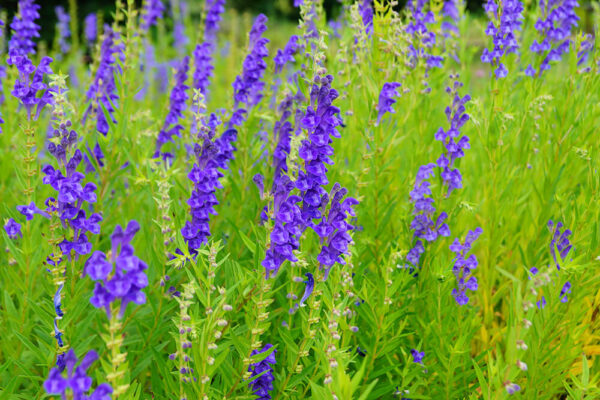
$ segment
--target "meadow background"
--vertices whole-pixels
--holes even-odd
[[[0,39],[1,63],[7,69],[1,85],[0,184],[0,217],[4,226],[20,223],[20,234],[2,229],[3,250],[0,255],[0,399],[60,398],[46,393],[44,383],[62,355],[71,348],[79,359],[94,349],[100,358],[87,370],[92,388],[108,381],[116,399],[257,399],[257,385],[268,390],[261,398],[290,399],[501,399],[514,396],[530,399],[600,399],[600,179],[599,162],[600,90],[598,41],[594,35],[600,15],[593,3],[575,8],[582,20],[568,35],[570,50],[545,73],[532,77],[525,73],[528,64],[539,65],[541,58],[530,51],[542,11],[538,2],[525,1],[521,29],[515,33],[519,51],[501,56],[509,74],[501,79],[479,57],[492,41],[485,33],[489,18],[482,10],[472,15],[457,1],[458,19],[444,14],[443,1],[419,2],[436,17],[425,26],[438,37],[431,47],[405,29],[419,16],[412,10],[381,3],[342,1],[335,16],[327,15],[319,2],[305,1],[300,10],[300,25],[281,17],[269,18],[263,36],[269,39],[262,100],[247,107],[247,118],[237,125],[234,156],[223,167],[208,239],[195,255],[180,232],[190,218],[191,167],[200,161],[191,149],[209,143],[203,123],[213,111],[224,122],[216,128],[216,138],[222,137],[239,102],[234,101],[234,80],[247,68],[248,40],[256,15],[225,6],[211,53],[214,72],[205,96],[200,96],[194,77],[196,45],[208,39],[206,16],[214,2],[172,2],[147,30],[139,25],[148,9],[118,1],[106,18],[120,34],[113,46],[122,44],[122,53],[114,58],[114,112],[87,93],[102,68],[103,17],[99,14],[97,40],[86,39],[83,18],[71,18],[69,48],[65,51],[58,37],[45,35],[29,57],[36,66],[46,54],[54,60],[44,81],[60,89],[36,119],[28,119],[26,108],[11,93],[19,68],[5,64],[12,17],[0,10],[5,32]],[[272,159],[281,137],[274,129],[282,118],[281,101],[293,94],[290,143],[286,155],[292,180],[305,165],[298,151],[301,139],[311,139],[304,121],[314,78],[329,75],[339,95],[332,104],[339,108],[340,138],[332,138],[327,192],[338,182],[358,203],[346,218],[352,242],[325,279],[320,253],[323,242],[310,226],[304,231],[294,263],[287,261],[266,279],[263,261],[272,244],[273,221],[262,221],[261,211],[272,209],[271,189],[277,173]],[[47,149],[53,129],[69,119],[78,136],[68,153],[78,149],[91,161],[83,182],[94,182],[98,199],[84,210],[102,215],[99,234],[88,234],[90,248],[86,255],[58,246],[63,239],[74,240],[70,223],[36,214],[29,220],[15,208],[33,201],[40,208],[57,191],[42,181],[44,164],[59,165]],[[417,264],[406,257],[415,245],[413,188],[419,167],[437,161],[445,146],[434,138],[438,129],[450,127],[444,110],[454,102],[447,87],[472,98],[463,105],[470,118],[459,131],[471,144],[457,162],[463,185],[449,193],[438,169],[430,179],[436,217],[444,210],[450,235],[428,242]],[[90,303],[95,284],[86,273],[86,263],[94,251],[110,252],[112,231],[136,219],[140,227],[132,242],[135,253],[148,266],[144,302],[130,303],[120,319],[115,307],[110,316]],[[477,257],[477,291],[468,290],[469,302],[460,306],[451,292],[457,288],[455,255],[449,246],[477,228],[483,230],[470,252]],[[169,161],[155,157],[156,141],[175,102],[181,106],[180,133],[164,148],[175,156]],[[274,57],[293,35],[298,35],[299,46],[284,69],[276,72]],[[380,94],[385,82],[400,82],[392,112],[380,114]],[[442,58],[440,67],[432,67],[409,50],[411,45]],[[554,227],[559,221],[572,232],[567,255],[562,237],[553,241]],[[100,113],[111,120],[107,135],[98,132],[96,121]],[[361,14],[367,4],[373,11],[371,27]],[[454,23],[457,33],[443,34],[443,21]],[[43,18],[37,21],[45,30],[56,21]],[[186,40],[172,35],[178,22]],[[257,173],[264,178],[264,191],[257,187]],[[190,57],[188,73],[182,74],[185,56]],[[85,7],[72,1],[65,12]],[[306,272],[314,275],[314,289],[307,283]],[[93,150],[97,143],[104,152],[101,160]],[[560,290],[570,283],[567,299]],[[334,17],[340,27],[327,24]]]

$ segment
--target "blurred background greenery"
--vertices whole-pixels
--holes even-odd
[[[226,0],[228,10],[232,8],[240,12],[248,12],[253,14],[264,13],[270,17],[274,17],[282,20],[297,21],[299,17],[299,10],[293,6],[293,0]],[[61,5],[69,10],[69,0],[39,0],[36,2],[42,6],[40,11],[42,31],[42,39],[48,42],[53,38],[56,20],[55,7]],[[114,0],[78,0],[77,5],[77,11],[80,22],[88,14],[94,12],[102,12],[104,19],[110,21],[110,16],[114,9],[115,4]],[[324,8],[329,19],[335,18],[339,13],[341,6],[341,2],[337,0],[323,0]],[[7,10],[9,24],[17,10],[18,0],[1,0],[0,5],[0,10]],[[205,0],[191,0],[186,2],[189,11],[193,16],[199,13]],[[469,11],[479,11],[484,0],[467,0]],[[407,0],[399,0],[398,8],[402,8]],[[174,0],[162,0],[169,10],[168,4]],[[141,4],[143,0],[137,0],[136,3]]]
[[[226,0],[226,9],[234,9],[241,13],[246,12],[252,14],[263,13],[278,20],[296,22],[299,18],[299,10],[293,6],[293,0]],[[40,12],[41,18],[41,39],[47,42],[51,41],[54,36],[56,20],[55,7],[61,5],[69,10],[69,0],[37,0],[38,4],[42,5]],[[114,0],[77,0],[77,12],[80,22],[88,14],[94,12],[101,12],[105,21],[110,21],[115,4]],[[592,0],[579,0],[580,8],[578,13],[581,18],[582,28],[588,31],[592,30],[590,15]],[[322,0],[328,19],[335,19],[340,12],[341,0]],[[6,11],[8,24],[9,24],[17,10],[18,0],[1,0],[0,9]],[[205,0],[190,0],[185,3],[193,20],[195,15],[200,15]],[[469,13],[483,13],[482,6],[485,0],[466,0]],[[169,3],[176,1],[183,4],[184,0],[162,0],[170,11]],[[407,0],[398,0],[398,8],[403,8]],[[525,4],[537,2],[537,0],[524,0]],[[141,4],[143,0],[136,0],[136,3]],[[83,24],[79,23],[80,30]]]

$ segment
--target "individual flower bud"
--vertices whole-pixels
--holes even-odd
[[[517,360],[516,365],[517,363],[517,367],[523,371],[527,371],[527,364],[521,361],[522,360]]]
[[[356,326],[350,326],[350,330],[355,333],[359,331],[359,328]]]
[[[511,395],[517,392],[521,389],[519,385],[515,383],[509,382],[511,381],[505,381],[504,384],[506,390],[509,395]]]
[[[215,330],[214,336],[216,339],[220,339],[222,335],[222,332],[218,330],[216,332]]]
[[[221,319],[217,321],[217,325],[221,327],[223,327],[227,326],[228,322],[226,320],[222,319]]]
[[[233,307],[231,305],[227,304],[223,305],[223,310],[226,311],[232,311]]]
[[[527,319],[523,319],[523,325],[525,329],[529,329],[532,325],[532,322]]]
[[[332,378],[330,374],[326,374],[324,380],[324,384],[327,384],[325,385],[332,383]]]
[[[516,345],[517,345],[517,349],[522,350],[527,350],[528,348],[527,344],[523,341],[521,340],[517,340]]]

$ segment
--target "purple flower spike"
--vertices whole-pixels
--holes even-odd
[[[552,238],[550,244],[550,250],[554,260],[556,266],[558,270],[560,270],[560,266],[558,258],[556,252],[557,249],[561,260],[565,259],[572,248],[569,237],[572,233],[569,229],[565,229],[561,232],[561,228],[563,228],[563,224],[559,221],[555,226],[552,220],[548,221],[548,226],[552,234]]]
[[[100,60],[95,78],[86,94],[90,103],[84,115],[84,119],[93,111],[97,120],[96,127],[97,131],[105,135],[109,132],[109,124],[106,118],[104,110],[106,110],[113,123],[117,123],[113,116],[115,109],[116,103],[119,99],[116,90],[115,74],[122,72],[117,63],[117,59],[124,60],[124,45],[120,41],[118,32],[113,31],[109,25],[104,25],[104,37],[100,52]]]
[[[432,196],[430,177],[434,176],[434,169],[439,167],[441,177],[445,187],[447,187],[447,197],[455,190],[462,187],[462,176],[458,168],[454,168],[455,161],[464,156],[464,150],[470,148],[468,136],[460,136],[460,130],[469,119],[469,115],[465,113],[465,105],[470,99],[469,95],[459,97],[458,90],[463,86],[457,79],[451,88],[446,89],[452,99],[451,105],[446,108],[445,113],[450,126],[447,131],[441,128],[435,133],[435,139],[443,143],[445,150],[435,164],[428,164],[421,166],[417,174],[414,187],[410,194],[411,200],[414,204],[414,218],[410,226],[417,240],[414,246],[407,254],[407,261],[413,266],[417,266],[424,249],[423,240],[429,242],[435,241],[440,236],[450,236],[450,228],[445,222],[447,214],[442,212],[435,218],[436,210]],[[461,296],[461,301],[465,302],[469,300]]]
[[[32,118],[31,112],[37,105],[37,111],[34,117],[36,120],[44,106],[53,102],[48,86],[43,81],[45,75],[54,73],[50,67],[53,60],[49,57],[43,57],[37,67],[28,59],[26,55],[20,55],[16,49],[10,49],[7,61],[8,65],[14,65],[17,69],[19,73],[19,77],[15,82],[14,88],[11,94],[18,99],[27,111],[29,120]],[[37,97],[39,91],[42,95]]]
[[[85,17],[84,24],[84,34],[90,48],[91,48],[96,41],[98,32],[97,31],[97,17],[96,13],[90,13]]]
[[[489,49],[485,48],[481,56],[481,61],[495,66],[494,73],[497,79],[506,77],[509,74],[507,69],[501,60],[506,54],[516,53],[519,49],[519,45],[517,41],[516,31],[521,30],[522,21],[523,3],[519,0],[507,0],[502,2],[502,9],[499,13],[498,6],[494,0],[488,0],[484,7],[490,19],[485,32],[486,35],[492,37],[493,46]]]
[[[91,365],[98,359],[98,354],[93,350],[89,351],[76,367],[78,361],[72,348],[64,357],[64,361],[67,372],[66,377],[63,377],[61,369],[55,368],[51,369],[48,378],[44,383],[44,388],[47,393],[53,395],[59,395],[63,398],[67,398],[67,390],[70,390],[74,399],[104,400],[110,399],[110,395],[113,391],[110,385],[106,383],[101,384],[89,395],[92,385],[92,379],[87,375],[87,371]]]
[[[534,40],[530,48],[533,53],[543,57],[539,69],[539,75],[550,68],[550,62],[555,61],[560,61],[562,55],[568,52],[571,46],[571,40],[569,39],[573,27],[577,26],[579,19],[575,11],[579,3],[575,0],[551,1],[544,0],[540,0],[540,4],[541,16],[536,22],[534,26],[538,33],[538,39]],[[527,76],[535,76],[535,74],[529,75],[526,70]]]
[[[396,103],[395,97],[400,97],[401,94],[398,92],[398,88],[400,88],[402,84],[395,82],[385,82],[379,96],[379,100],[377,108],[378,114],[377,123],[379,124],[384,114],[388,112],[393,114],[395,111],[392,106]]]
[[[110,305],[117,300],[121,299],[119,318],[121,318],[129,302],[133,302],[137,304],[144,304],[146,300],[145,294],[141,291],[148,285],[148,279],[145,272],[147,266],[144,262],[134,255],[134,248],[129,244],[140,227],[136,220],[131,220],[124,231],[118,224],[111,236],[111,259],[107,257],[105,253],[97,251],[88,259],[85,265],[85,273],[93,280],[97,280],[90,302],[95,308],[104,308],[110,319]],[[109,277],[113,271],[114,264],[114,273]]]
[[[428,25],[435,23],[435,16],[432,11],[425,11],[428,0],[410,0],[406,3],[409,10],[411,19],[406,28],[406,32],[412,36],[412,43],[409,44],[408,54],[410,58],[410,63],[412,68],[416,68],[420,60],[424,60],[426,72],[432,68],[442,68],[443,56],[435,56],[429,52],[433,49],[436,42],[436,34],[429,29]]]
[[[280,73],[288,62],[294,62],[294,55],[299,49],[298,36],[292,35],[283,50],[278,50],[274,58],[275,68],[275,72],[276,74]]]
[[[65,54],[69,52],[71,46],[70,45],[69,40],[71,36],[70,27],[70,17],[69,15],[62,6],[56,6],[55,11],[57,16],[57,20],[56,31],[58,32],[59,42],[59,46],[62,53]]]
[[[469,232],[463,244],[460,243],[459,239],[455,239],[450,248],[455,254],[453,272],[457,280],[458,288],[453,289],[452,294],[458,304],[462,306],[467,304],[469,299],[466,293],[467,289],[474,292],[478,289],[477,279],[473,275],[473,271],[478,266],[478,262],[476,256],[471,254],[467,258],[467,253],[469,252],[474,241],[483,233],[481,227],[474,230]]]
[[[216,214],[215,207],[218,203],[215,193],[218,188],[223,188],[219,181],[223,174],[218,170],[224,166],[220,163],[220,157],[227,158],[221,154],[221,148],[214,140],[215,131],[221,121],[213,114],[209,120],[203,122],[208,133],[204,135],[205,130],[200,130],[203,143],[194,145],[195,163],[188,175],[194,186],[191,196],[188,201],[192,217],[181,230],[182,235],[188,246],[190,253],[195,255],[200,247],[207,242],[210,235],[210,216]],[[224,141],[220,144],[224,146],[229,143]]]
[[[187,108],[186,103],[188,99],[188,94],[187,92],[189,88],[186,84],[189,67],[189,57],[185,56],[181,62],[177,71],[175,78],[176,81],[170,95],[170,105],[169,112],[166,117],[165,121],[156,141],[156,150],[153,157],[161,157],[166,160],[170,154],[161,151],[163,145],[169,142],[173,142],[175,136],[180,137],[183,127],[180,122],[184,117],[183,111]]]
[[[262,80],[267,65],[264,60],[268,55],[268,51],[266,45],[269,40],[260,36],[267,30],[266,23],[268,18],[261,13],[256,19],[249,34],[249,52],[244,61],[242,74],[237,76],[233,84],[234,91],[235,111],[239,110],[242,103],[249,107],[255,106],[261,100],[264,83]],[[232,119],[229,125],[230,128],[238,124]]]
[[[442,16],[447,19],[442,22],[441,27],[442,31],[446,37],[447,37],[453,34],[455,35],[459,35],[458,23],[459,21],[459,13],[457,5],[458,0],[445,0],[443,5],[442,12]]]
[[[273,349],[273,344],[267,344],[260,350],[254,350],[251,352],[251,356],[267,352],[270,353],[265,359],[257,363],[250,364],[248,371],[251,372],[249,385],[251,386],[254,395],[258,396],[257,400],[269,400],[272,398],[270,393],[273,389],[273,382],[274,378],[273,373],[273,367],[276,363],[275,355],[277,350]],[[255,376],[260,375],[259,378]]]
[[[372,0],[363,0],[359,2],[359,11],[366,32],[368,36],[371,36],[373,32],[373,19],[374,13],[372,5]]]
[[[165,10],[165,8],[161,0],[146,0],[142,9],[140,27],[143,31],[147,32],[151,26],[156,26],[159,19],[161,19]]]
[[[339,184],[336,184],[329,195],[324,196],[325,198],[330,197],[331,201],[328,213],[322,217],[321,221],[317,224],[311,225],[315,231],[320,237],[322,241],[322,248],[317,258],[321,265],[325,270],[325,280],[331,268],[336,263],[345,264],[342,254],[349,254],[348,246],[353,240],[349,232],[355,228],[346,221],[348,216],[354,216],[353,207],[359,203],[356,199],[349,197],[345,198],[348,189],[341,188]],[[323,202],[324,206],[322,208],[324,209],[327,202]]]
[[[9,238],[14,239],[15,239],[19,236],[23,237],[22,236],[21,229],[21,225],[18,223],[12,218],[11,218],[5,223],[4,228]]]
[[[210,83],[210,79],[213,75],[214,68],[212,64],[212,51],[213,49],[210,43],[206,42],[197,45],[193,53],[194,58],[195,70],[193,76],[193,87],[199,90],[205,97],[208,93],[208,87]]]
[[[222,19],[222,15],[225,10],[225,0],[207,0],[206,5],[205,32],[205,38],[208,42],[215,43],[216,39],[216,35],[219,30],[219,24]]]
[[[34,39],[40,37],[40,27],[35,21],[40,17],[39,12],[40,6],[33,0],[20,0],[18,3],[18,12],[15,16],[10,26],[13,32],[9,44],[9,57],[20,56],[25,56],[36,53]]]

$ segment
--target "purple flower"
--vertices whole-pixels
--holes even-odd
[[[303,295],[299,303],[301,307],[312,293],[314,289],[315,284],[314,279],[312,274],[308,272],[304,275],[308,278],[306,279],[308,280],[304,281],[305,285],[305,290]]]
[[[560,266],[556,251],[557,249],[561,260],[564,260],[572,248],[569,237],[572,233],[569,229],[565,229],[561,232],[563,226],[562,222],[558,222],[555,224],[551,219],[548,223],[548,227],[552,234],[552,237],[550,245],[550,250],[554,260],[556,266],[558,270],[560,270]]]
[[[453,272],[457,281],[458,288],[453,289],[452,294],[458,304],[462,306],[468,303],[469,299],[466,293],[467,289],[474,292],[478,287],[477,279],[473,275],[473,270],[477,268],[478,262],[476,256],[472,254],[468,256],[467,255],[471,248],[474,241],[483,233],[480,227],[468,233],[463,244],[460,243],[459,239],[455,239],[450,248],[455,254]]]
[[[326,276],[335,262],[344,263],[342,255],[348,253],[348,246],[352,239],[348,232],[354,228],[345,221],[349,215],[354,216],[353,206],[359,203],[354,199],[345,197],[347,190],[336,183],[329,194],[324,188],[328,183],[326,165],[333,164],[331,157],[333,153],[331,136],[340,137],[337,127],[341,125],[338,108],[331,104],[338,96],[338,92],[331,88],[332,75],[321,78],[317,77],[310,91],[310,103],[304,112],[300,111],[297,117],[297,124],[308,131],[308,139],[301,142],[298,157],[303,160],[294,182],[283,171],[287,171],[286,157],[289,152],[289,136],[293,129],[291,123],[285,120],[292,114],[290,110],[292,99],[281,105],[285,106],[282,118],[283,123],[276,125],[280,136],[274,156],[275,166],[275,173],[272,191],[273,201],[263,212],[261,216],[262,220],[273,219],[273,225],[269,244],[262,264],[266,271],[266,277],[276,274],[285,260],[292,262],[298,261],[293,251],[298,249],[300,236],[309,226],[320,236],[321,250],[317,258]],[[292,191],[299,191],[298,196]]]
[[[296,101],[300,101],[304,98],[301,93],[294,95],[288,93],[279,105],[279,110],[281,114],[280,119],[275,122],[273,129],[273,136],[276,143],[276,146],[273,152],[273,164],[275,168],[274,176],[277,178],[284,172],[288,172],[287,159],[291,149],[291,136],[294,129],[292,122],[289,121],[292,115],[292,107]]]
[[[176,20],[174,24],[173,34],[174,42],[174,47],[177,48],[180,55],[184,51],[185,47],[189,41],[188,37],[185,33],[185,28],[180,16],[180,19]]]
[[[424,9],[428,0],[409,0],[406,5],[410,12],[410,21],[406,28],[406,32],[412,36],[413,40],[409,46],[408,53],[412,68],[416,68],[420,60],[424,60],[426,72],[432,68],[442,68],[443,57],[431,55],[430,51],[434,46],[436,42],[436,34],[428,29],[428,25],[435,23],[435,17],[432,11],[425,12]]]
[[[33,0],[19,0],[18,7],[18,12],[14,17],[10,27],[13,32],[9,44],[9,57],[20,56],[25,56],[36,53],[33,39],[40,37],[40,26],[34,21],[40,17],[39,12],[40,6]]]
[[[526,76],[534,77],[536,73],[535,67],[534,69],[530,63],[527,68],[526,68],[524,72]]]
[[[34,202],[32,202],[27,206],[21,205],[16,207],[19,212],[25,216],[27,220],[31,220],[32,219],[34,214],[38,214],[43,216],[47,218],[51,217],[45,212],[41,210],[36,206]]]
[[[585,63],[588,59],[590,53],[594,46],[593,36],[589,34],[585,34],[577,53],[577,58],[578,60],[577,65],[579,66]],[[589,66],[588,68],[583,70],[589,70]]]
[[[136,220],[131,220],[124,231],[118,224],[111,236],[111,255],[110,260],[103,252],[97,251],[86,261],[84,271],[91,279],[97,281],[90,302],[95,308],[104,308],[110,319],[110,304],[121,298],[119,318],[121,318],[129,302],[133,302],[137,304],[145,304],[146,296],[142,291],[148,284],[148,279],[145,272],[147,265],[134,254],[134,250],[130,243],[135,234],[139,231],[140,227]],[[114,274],[108,278],[113,270],[114,263]]]
[[[250,364],[248,371],[251,372],[250,380],[249,384],[252,390],[254,395],[256,395],[258,400],[268,400],[272,398],[270,393],[273,389],[273,382],[274,378],[273,373],[273,367],[276,363],[275,355],[277,350],[273,349],[273,344],[267,344],[260,350],[254,350],[251,352],[251,356],[267,352],[270,354],[265,359],[259,362]]]
[[[543,297],[536,303],[539,310],[544,309],[547,304],[547,300],[546,302],[545,296],[541,296]]]
[[[328,22],[328,26],[329,26],[332,32],[333,36],[339,39],[341,38],[341,33],[340,33],[343,29],[344,25],[343,20],[343,18],[339,18],[338,20],[331,20]]]
[[[213,75],[214,68],[212,64],[212,46],[209,42],[204,42],[197,45],[193,53],[194,58],[195,70],[193,76],[193,87],[201,92],[205,97],[208,93],[208,88],[210,84],[210,79]]]
[[[78,141],[78,134],[71,127],[71,122],[67,120],[66,122],[58,124],[52,134],[52,138],[48,146],[48,151],[57,159],[58,169],[49,164],[41,168],[44,174],[43,183],[51,186],[56,192],[55,197],[49,197],[46,201],[46,212],[59,218],[64,227],[70,227],[73,233],[73,239],[64,239],[61,245],[67,255],[71,249],[80,254],[87,254],[91,246],[87,241],[86,233],[99,234],[102,215],[95,213],[85,213],[86,204],[91,204],[97,202],[97,197],[95,193],[96,185],[91,182],[83,184],[84,174],[76,171],[84,157],[79,149],[72,151]],[[66,175],[62,174],[64,169]]]
[[[19,55],[16,49],[10,49],[7,61],[8,65],[14,65],[17,69],[20,77],[16,79],[14,87],[11,94],[20,100],[22,104],[27,111],[29,120],[32,117],[31,112],[33,108],[37,106],[37,111],[34,117],[35,120],[39,115],[44,106],[53,102],[52,96],[49,91],[47,85],[43,82],[44,75],[53,73],[50,65],[52,58],[43,56],[37,68],[35,66],[26,55]],[[41,96],[37,97],[38,92],[41,92]]]
[[[397,90],[402,84],[395,82],[385,82],[379,96],[379,101],[377,107],[378,112],[378,116],[377,123],[379,124],[384,114],[388,112],[393,114],[395,111],[392,107],[395,102],[396,102],[395,97],[400,97],[401,94]]]
[[[278,50],[274,58],[275,68],[275,73],[280,73],[288,62],[294,62],[294,54],[298,51],[299,47],[298,40],[298,36],[292,35],[283,50]]]
[[[411,349],[411,354],[413,358],[413,362],[416,363],[423,364],[423,362],[422,361],[425,355],[425,353],[424,352],[420,352],[415,349]]]
[[[244,104],[248,107],[255,106],[261,100],[264,83],[262,79],[267,66],[264,58],[268,56],[268,51],[265,45],[270,41],[260,36],[266,31],[267,17],[261,14],[255,20],[252,28],[249,34],[249,52],[244,61],[242,74],[237,76],[233,84],[234,91],[235,111],[240,110],[240,105]],[[234,126],[236,121],[230,121],[230,128]]]
[[[109,125],[105,114],[105,109],[114,124],[116,121],[113,116],[116,104],[119,99],[116,90],[115,74],[121,72],[117,62],[117,58],[123,60],[124,56],[124,46],[122,43],[118,44],[120,39],[118,32],[113,31],[110,26],[104,25],[104,37],[100,52],[100,60],[95,77],[89,89],[86,94],[90,103],[84,115],[85,119],[92,111],[97,119],[96,127],[97,131],[105,135],[109,132]]]
[[[57,17],[56,31],[58,32],[60,50],[64,54],[68,53],[71,47],[69,41],[68,41],[71,36],[69,24],[70,22],[70,16],[65,11],[64,6],[56,6],[55,10]]]
[[[567,280],[562,288],[560,294],[560,299],[562,303],[566,303],[568,300],[567,294],[570,294],[571,292],[571,283],[568,281]]]
[[[151,26],[156,26],[158,19],[162,19],[165,8],[161,0],[145,0],[141,15],[140,27],[143,31],[147,32]]]
[[[539,75],[550,68],[550,61],[560,61],[564,53],[568,52],[571,44],[570,38],[572,27],[577,26],[579,18],[575,12],[575,8],[579,6],[577,0],[554,1],[540,0],[540,4],[541,16],[536,22],[534,26],[538,33],[538,39],[534,40],[530,48],[533,53],[541,55],[543,58],[539,67]]]
[[[90,13],[85,17],[84,24],[84,34],[86,39],[88,43],[88,47],[91,48],[97,39],[97,17],[96,13]]]
[[[299,150],[299,156],[304,162],[304,170],[299,172],[296,182],[296,187],[302,192],[303,218],[309,227],[313,219],[322,218],[319,208],[324,197],[327,193],[323,187],[329,183],[326,174],[328,170],[327,165],[334,164],[330,156],[333,154],[332,137],[340,138],[338,127],[342,122],[339,116],[340,110],[331,104],[340,94],[331,87],[333,76],[329,75],[315,81],[310,92],[310,104],[307,108],[301,121],[302,127],[308,131],[308,140],[303,140]]]
[[[516,31],[521,30],[522,20],[523,5],[520,0],[509,0],[501,2],[502,8],[501,12],[498,11],[498,6],[494,0],[488,0],[484,7],[490,19],[485,32],[486,35],[492,37],[492,41],[493,47],[489,49],[485,48],[481,56],[481,61],[496,66],[494,73],[497,79],[502,78],[507,76],[508,70],[501,61],[502,57],[507,54],[516,53],[519,47],[516,36]]]
[[[12,218],[11,218],[5,223],[4,228],[9,238],[14,239],[15,239],[19,236],[23,237],[22,236],[21,229],[21,225],[18,223]]]
[[[511,381],[506,381],[504,384],[506,390],[509,395],[511,395],[521,390],[521,388],[518,384],[510,382]]]
[[[222,19],[222,15],[225,10],[225,0],[207,0],[205,7],[207,11],[206,10],[205,27],[205,40],[214,44],[216,40],[216,34],[219,30],[219,24]]]
[[[98,359],[98,355],[94,350],[90,350],[79,362],[72,348],[65,356],[64,361],[67,372],[66,377],[63,377],[61,369],[55,368],[51,369],[48,378],[43,384],[46,393],[53,395],[61,395],[62,398],[67,398],[67,391],[69,388],[72,394],[72,398],[77,399],[102,400],[110,399],[110,395],[113,391],[110,385],[106,383],[100,384],[88,397],[87,393],[91,390],[92,380],[87,374],[89,367]]]
[[[374,13],[371,0],[361,0],[358,6],[362,21],[365,28],[365,32],[366,32],[368,36],[371,36],[373,31],[373,19]]]
[[[180,137],[183,127],[179,121],[184,118],[183,112],[186,108],[186,104],[188,97],[187,91],[189,88],[186,84],[189,67],[189,57],[185,56],[181,62],[175,76],[175,84],[170,95],[170,107],[162,128],[157,138],[156,145],[156,149],[154,157],[162,156],[164,158],[171,154],[161,152],[162,146],[168,142],[172,142],[174,136]]]
[[[301,198],[290,193],[294,188],[294,184],[287,175],[281,175],[275,178],[272,191],[273,201],[270,212],[273,216],[274,226],[269,238],[271,242],[267,250],[261,265],[265,268],[267,278],[272,274],[276,274],[284,261],[288,260],[295,263],[297,260],[292,251],[299,248],[299,239],[304,229],[304,222],[298,204]]]
[[[460,137],[460,129],[469,119],[469,115],[465,113],[465,105],[470,99],[469,95],[459,97],[458,90],[463,84],[456,80],[452,88],[447,88],[447,92],[452,98],[452,104],[445,109],[446,116],[450,126],[447,131],[441,128],[435,133],[435,139],[444,143],[445,152],[437,159],[436,164],[428,164],[421,166],[417,174],[413,190],[410,193],[411,200],[414,204],[413,214],[415,215],[410,227],[414,231],[414,235],[417,239],[415,244],[406,257],[408,262],[416,267],[424,250],[423,240],[430,242],[434,241],[440,236],[450,236],[450,230],[445,221],[448,215],[443,211],[435,218],[434,198],[432,198],[431,183],[428,179],[434,176],[434,169],[439,167],[441,178],[446,188],[448,197],[454,189],[462,188],[462,176],[457,168],[453,168],[455,160],[464,156],[464,150],[469,148],[469,138],[465,136]]]
[[[64,284],[60,284],[57,289],[53,298],[53,302],[55,310],[56,315],[53,322],[54,328],[54,338],[56,339],[58,348],[60,352],[57,357],[56,365],[60,373],[64,370],[65,366],[65,355],[62,349],[65,345],[62,337],[63,335],[58,326],[58,322],[64,315],[63,310],[62,312],[61,294]],[[52,265],[56,264],[52,259],[48,258],[49,263]],[[57,263],[59,263],[63,260],[58,260]]]
[[[347,194],[347,190],[336,183],[328,196],[323,197],[330,198],[331,202],[327,214],[321,212],[323,216],[318,224],[312,224],[313,230],[321,237],[322,248],[317,258],[321,265],[325,270],[325,280],[331,268],[336,263],[345,264],[342,254],[349,254],[348,248],[353,239],[348,232],[355,228],[347,222],[347,216],[356,216],[352,208],[359,203],[356,199],[350,197],[344,198]],[[326,209],[327,205],[327,201],[322,201],[322,210]]]
[[[219,170],[219,146],[213,141],[216,128],[221,122],[214,115],[207,121],[203,121],[207,130],[202,129],[200,136],[203,142],[194,146],[195,163],[188,175],[194,186],[192,193],[187,203],[190,207],[191,219],[187,221],[181,232],[191,254],[196,254],[201,245],[205,244],[210,234],[210,216],[216,214],[215,207],[218,203],[215,193],[218,188],[223,188],[219,181],[223,175]]]
[[[442,12],[442,16],[448,20],[443,21],[441,25],[442,31],[446,37],[450,36],[452,34],[459,35],[458,23],[460,17],[457,5],[458,0],[445,0],[443,5]]]

